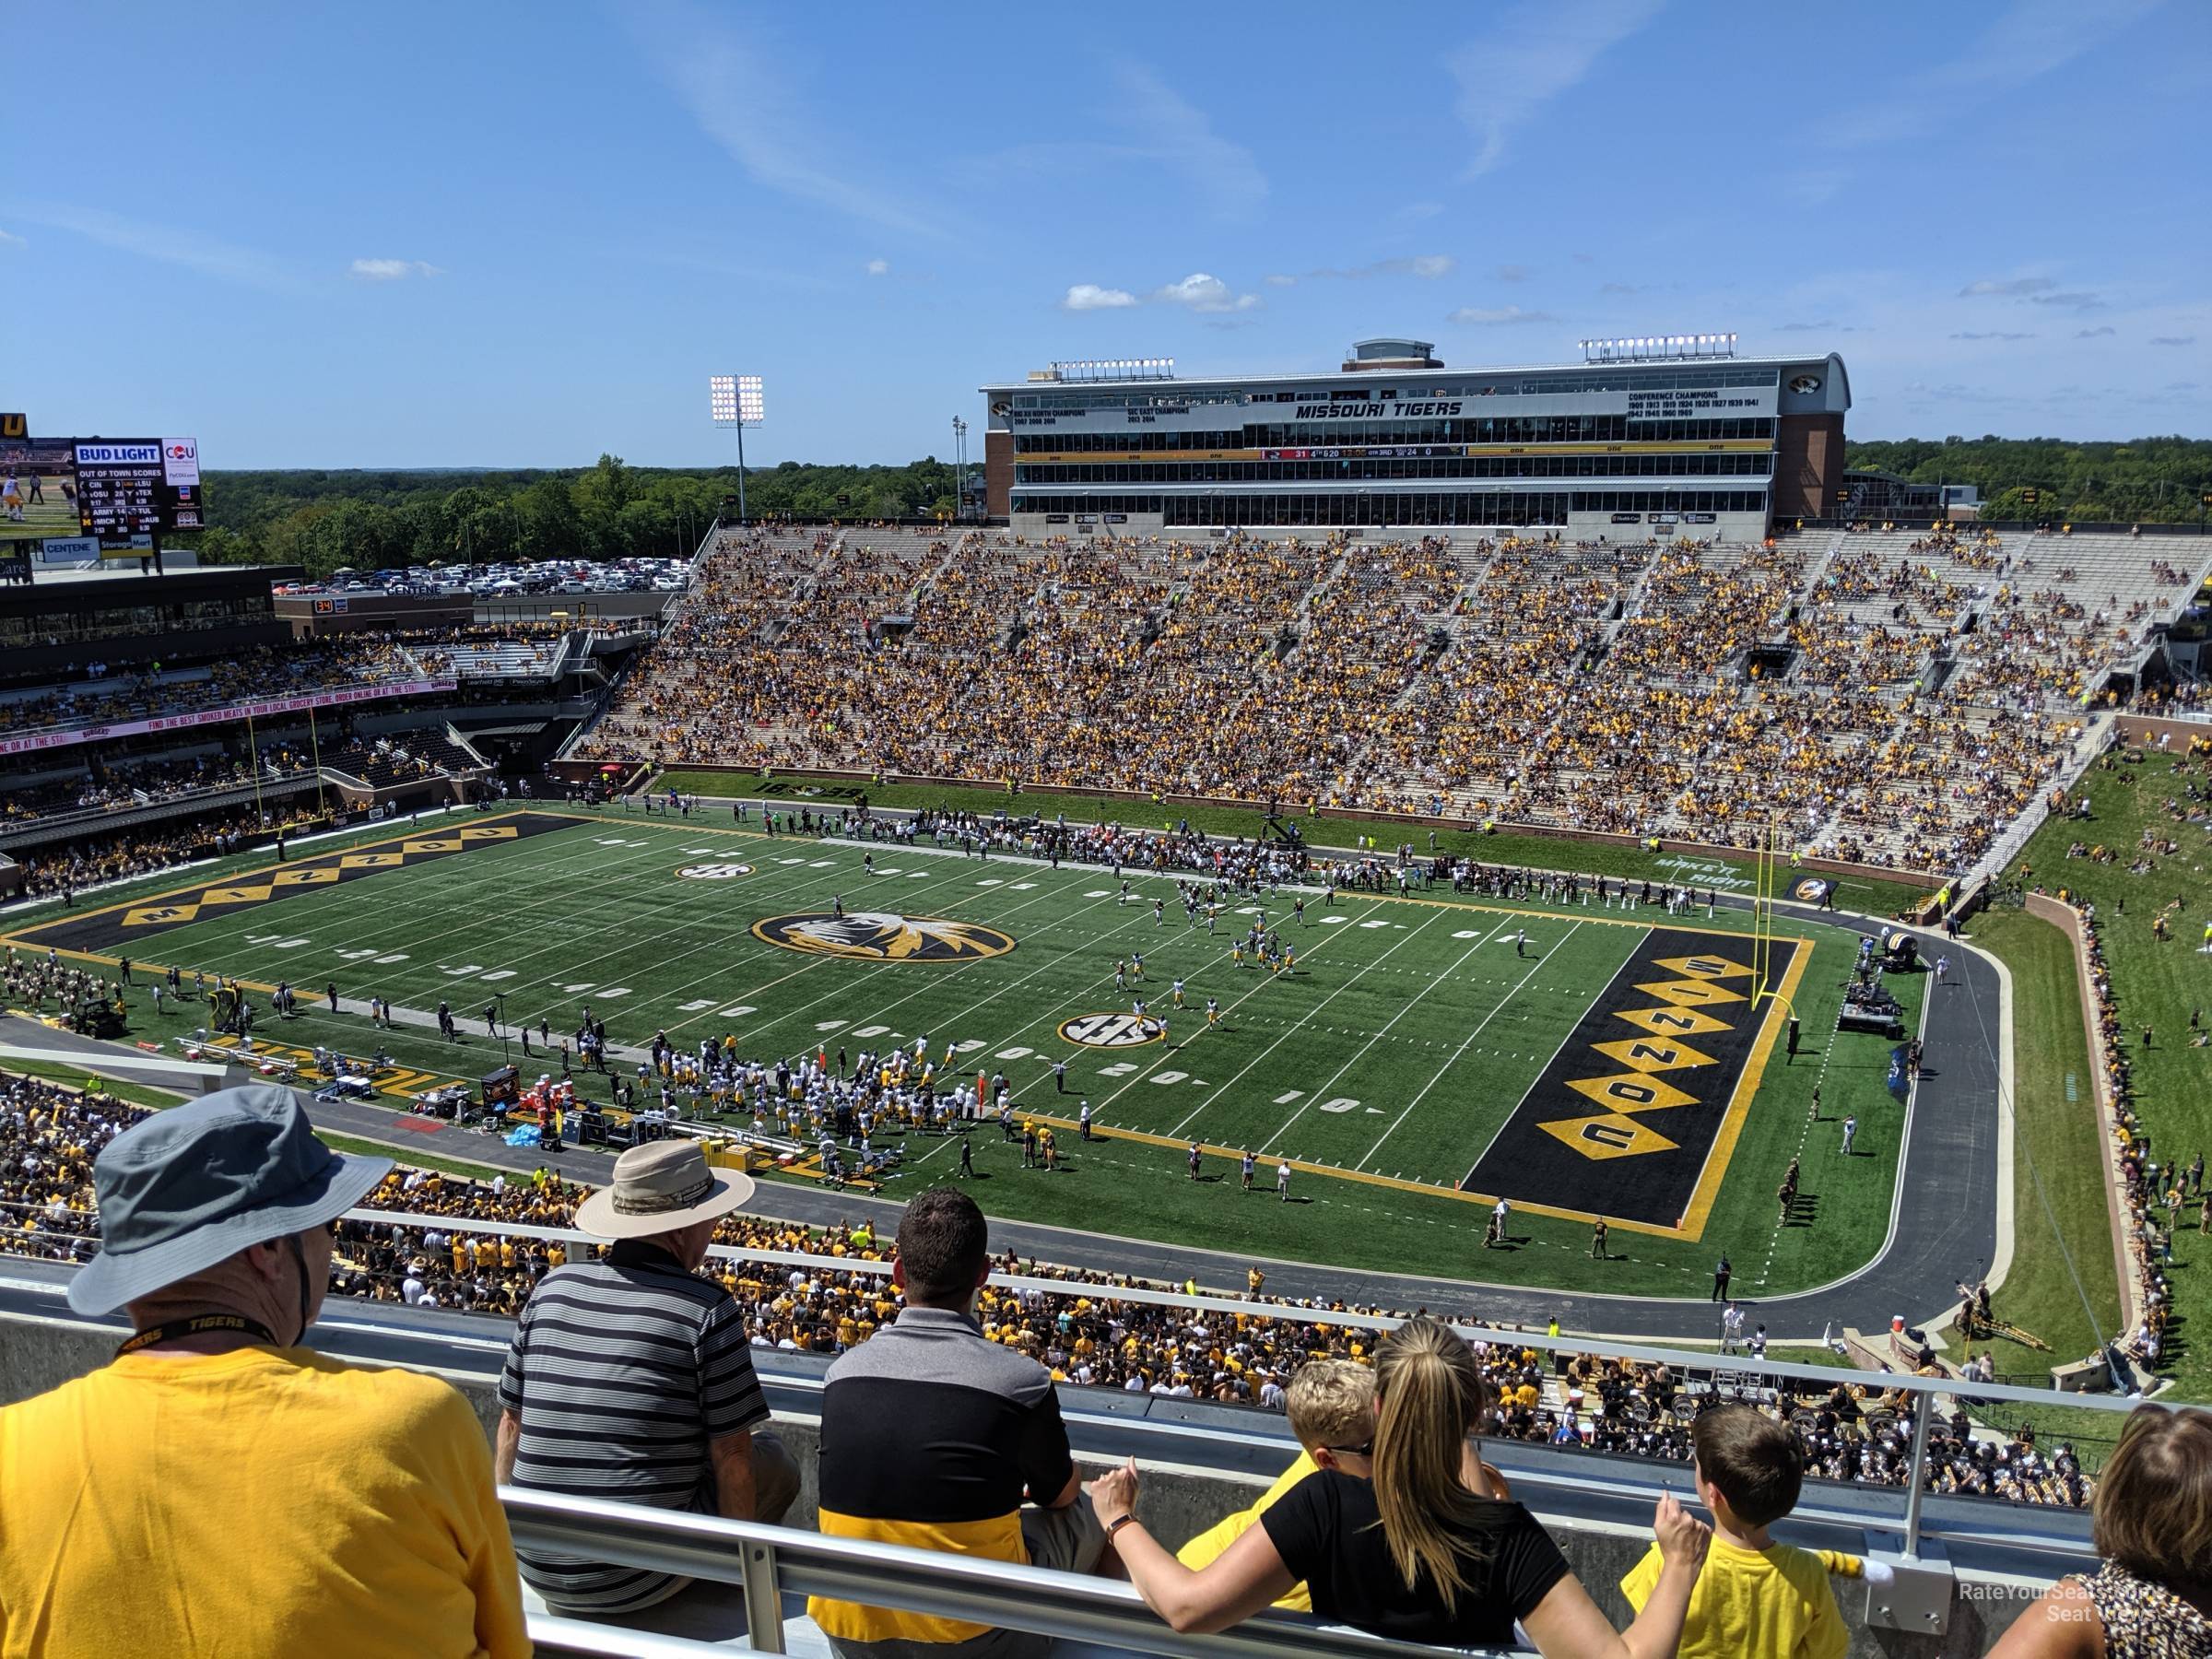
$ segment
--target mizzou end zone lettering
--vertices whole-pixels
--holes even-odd
[[[239,907],[279,902],[300,892],[420,865],[473,850],[509,844],[520,839],[578,827],[577,818],[524,811],[457,823],[431,831],[397,836],[387,842],[235,874],[222,881],[175,890],[41,924],[11,936],[18,944],[88,951],[135,953],[145,937],[215,915],[231,913]]]
[[[1748,942],[1740,936],[1653,931],[1618,972],[1462,1183],[1463,1188],[1533,1205],[1671,1229],[1682,1226],[1723,1130],[1763,1024],[1783,1017],[1771,1002],[1754,1010]],[[1777,982],[1788,974],[1805,943],[1777,941]]]

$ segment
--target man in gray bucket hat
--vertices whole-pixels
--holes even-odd
[[[135,1331],[110,1364],[0,1413],[0,1651],[260,1654],[528,1653],[514,1559],[482,1430],[467,1402],[444,1382],[408,1371],[352,1367],[300,1346],[321,1306],[330,1272],[334,1221],[382,1180],[391,1161],[341,1155],[321,1144],[289,1090],[254,1084],[147,1116],[103,1149],[93,1169],[104,1248],[71,1282],[69,1302],[88,1316],[126,1309]]]

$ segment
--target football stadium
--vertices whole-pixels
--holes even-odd
[[[623,21],[742,183],[743,257],[700,221],[606,283],[605,355],[537,409],[505,340],[574,305],[509,273],[491,309],[461,253],[305,263],[90,209],[0,203],[0,252],[67,322],[130,260],[253,295],[237,354],[265,405],[310,361],[374,409],[406,377],[393,452],[250,471],[218,451],[237,388],[158,370],[38,376],[0,414],[0,1653],[787,1653],[817,1659],[1413,1659],[1417,1654],[2212,1655],[2212,1209],[2206,975],[2212,974],[2212,483],[2199,441],[1872,437],[1963,410],[2094,409],[2088,378],[2026,399],[1905,366],[1888,270],[1811,271],[1771,301],[1745,235],[1633,263],[1555,241],[1430,325],[1419,285],[1477,276],[1441,253],[1142,284],[1093,247],[1041,322],[947,292],[980,234],[943,200],[1090,169],[1187,171],[1204,219],[1257,236],[1290,171],[1132,61],[1106,77],[1142,122],[1099,131],[1071,95],[1051,133],[894,198],[832,175],[856,161],[709,17]],[[954,463],[760,462],[763,376],[681,372],[727,466],[631,466],[613,453],[683,350],[653,319],[716,311],[729,289],[795,342],[789,418],[871,453],[843,351],[889,404],[916,378],[954,406]],[[2040,378],[2196,314],[2062,277],[2058,260],[1957,277],[1961,345],[2034,341]],[[1457,67],[1474,167],[1375,215],[1393,251],[1507,166],[1525,115],[1591,69],[1525,58],[1530,17]],[[597,143],[559,185],[720,199],[675,140],[622,151],[614,52]],[[1724,266],[1747,331],[1573,337],[1685,291],[1671,259]],[[399,466],[424,441],[589,443],[596,467]],[[2129,430],[2198,415],[2180,381],[2130,394]],[[1773,185],[1774,211],[1863,186],[1841,167]],[[903,107],[855,49],[846,121]],[[305,399],[283,418],[328,447],[341,417]],[[886,238],[822,263],[825,222]],[[526,132],[486,69],[484,120]],[[439,132],[410,68],[389,94]],[[37,266],[65,238],[93,267]]]
[[[2206,741],[2161,713],[2182,692],[2177,646],[2212,565],[2204,541],[2114,527],[1804,521],[1762,492],[1738,537],[1715,515],[1623,508],[1580,528],[1556,494],[1418,524],[1275,524],[1280,495],[1226,493],[1264,521],[1184,532],[1071,509],[971,526],[715,524],[667,585],[602,595],[341,593],[289,567],[143,569],[137,547],[6,592],[6,1030],[18,1122],[60,1135],[74,1190],[15,1168],[10,1248],[52,1264],[90,1253],[88,1159],[144,1110],[247,1081],[288,1090],[319,1130],[401,1163],[341,1228],[332,1275],[372,1354],[518,1313],[574,1244],[572,1206],[629,1149],[681,1141],[754,1183],[747,1215],[716,1231],[755,1342],[815,1362],[859,1345],[888,1311],[866,1279],[913,1194],[955,1185],[989,1216],[1009,1287],[1075,1281],[1193,1304],[1194,1347],[1168,1303],[1008,1288],[988,1329],[1087,1392],[1261,1411],[1307,1354],[1361,1354],[1369,1328],[1423,1308],[1516,1335],[1489,1355],[1512,1404],[1493,1433],[1650,1459],[1684,1455],[1695,1410],[1668,1378],[1702,1353],[1701,1396],[1772,1402],[1829,1479],[1892,1486],[1920,1462],[1933,1490],[2018,1505],[2081,1506],[2115,1426],[2077,1404],[2162,1383],[2175,1217],[2202,1177],[2147,1161],[2092,905],[2062,878],[2106,777],[2190,766]],[[1983,1383],[2011,1397],[1916,1411],[1905,1378]],[[1790,364],[1737,370],[1693,344],[1680,371],[1758,381],[1763,408]],[[2087,1166],[2098,1214],[2062,1227],[2049,1192]],[[1768,1369],[1793,1362],[1897,1380],[1841,1394]],[[2067,1058],[2060,1112],[2046,1103],[2050,1044]],[[1085,381],[1088,399],[1173,383]],[[2020,969],[2056,961],[2025,1010]],[[127,667],[69,673],[88,649]]]

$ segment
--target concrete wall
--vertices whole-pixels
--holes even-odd
[[[1961,1659],[1984,1653],[2041,1588],[2012,1580],[1962,1577],[1953,1591],[1947,1632],[1940,1639],[1868,1628],[1865,1616],[1870,1592],[1856,1583],[1834,1580],[1840,1606],[1853,1633],[1853,1659]],[[108,1361],[117,1335],[111,1329],[13,1314],[0,1317],[0,1406],[30,1397]],[[1258,1497],[1266,1481],[1176,1465],[1147,1469],[1142,1504],[1147,1530],[1172,1547]],[[1632,1616],[1617,1585],[1651,1543],[1647,1529],[1547,1516],[1547,1524],[1583,1583],[1618,1628]],[[811,1531],[817,1525],[818,1423],[807,1417],[779,1417],[774,1427],[802,1468],[802,1489],[787,1524]],[[484,1377],[445,1374],[470,1400],[489,1437],[499,1414],[495,1386]],[[1849,1549],[1863,1547],[1857,1540],[1831,1529],[1804,1533],[1789,1541]],[[1087,1479],[1106,1466],[1085,1459]],[[1786,1522],[1777,1530],[1788,1540],[1792,1527]]]

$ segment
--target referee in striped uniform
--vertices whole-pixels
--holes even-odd
[[[605,1259],[571,1263],[547,1275],[521,1314],[500,1378],[496,1463],[500,1480],[521,1488],[769,1523],[779,1521],[798,1493],[797,1465],[777,1438],[762,1430],[771,1414],[754,1370],[740,1307],[723,1286],[699,1277],[717,1218],[744,1204],[755,1189],[750,1178],[709,1167],[696,1141],[649,1142],[621,1154],[610,1187],[585,1199],[575,1215],[579,1230],[616,1241]],[[518,1552],[524,1583],[553,1612],[694,1637],[744,1632],[741,1594],[736,1587],[568,1557]]]

